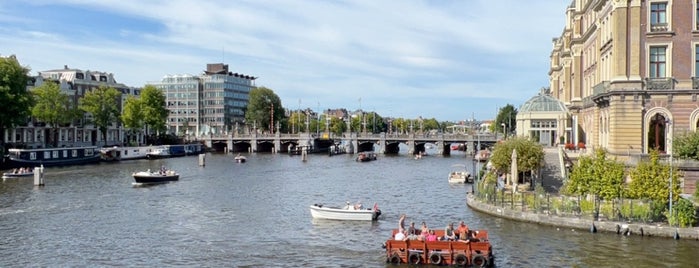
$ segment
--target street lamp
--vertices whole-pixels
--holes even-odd
[[[672,210],[673,202],[673,152],[672,148],[673,138],[671,137],[668,139],[666,135],[666,139],[670,141],[669,142],[669,147],[668,145],[666,149],[670,154],[670,168],[669,175],[670,173],[669,184],[669,212],[671,218],[673,215],[673,208]],[[670,130],[666,130],[667,133],[671,135],[674,134],[670,131],[672,128],[672,121],[667,119],[666,123],[670,128]]]

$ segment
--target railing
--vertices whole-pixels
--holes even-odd
[[[674,78],[670,77],[666,77],[668,78],[646,78],[645,81],[645,89],[648,90],[669,90],[674,89]]]

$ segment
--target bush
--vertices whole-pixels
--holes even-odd
[[[674,208],[673,215],[669,215],[668,220],[670,224],[674,226],[676,225],[680,227],[692,227],[697,220],[696,215],[696,209],[691,201],[681,198],[678,202]]]

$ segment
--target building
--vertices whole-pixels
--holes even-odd
[[[229,72],[228,65],[217,62],[217,64],[207,64],[207,69],[200,76],[186,75],[167,75],[159,82],[150,83],[165,92],[167,108],[170,112],[167,121],[168,132],[179,135],[187,135],[196,136],[212,134],[220,135],[229,133],[237,129],[240,131],[245,124],[245,117],[244,112],[247,105],[250,91],[255,85],[254,83],[257,77]]]
[[[140,89],[129,87],[116,81],[113,74],[99,71],[93,71],[70,68],[66,65],[61,69],[42,71],[35,76],[31,76],[26,89],[31,90],[49,81],[57,83],[64,94],[68,95],[72,103],[77,106],[79,99],[92,90],[101,86],[111,87],[116,89],[122,93],[122,106],[127,95],[140,95]],[[114,145],[124,143],[124,130],[116,121],[107,132],[107,140],[103,140],[102,136],[94,125],[90,124],[91,114],[86,114],[84,118],[75,121],[58,129],[58,146]],[[49,143],[48,130],[50,126],[31,118],[26,125],[6,130],[4,137],[6,143],[21,145],[31,148],[40,148]]]
[[[696,99],[699,94],[699,8],[697,1],[681,0],[633,0],[623,1],[601,0],[573,0],[566,11],[566,22],[561,36],[553,39],[553,48],[551,54],[550,82],[551,96],[563,102],[571,114],[567,123],[570,127],[564,135],[566,143],[587,143],[586,148],[606,148],[611,155],[622,156],[643,155],[655,149],[668,153],[672,150],[670,143],[674,136],[696,130],[699,123],[699,104]]]
[[[553,146],[558,144],[562,144],[565,140],[571,140],[570,133],[570,126],[567,125],[570,117],[568,110],[563,102],[551,96],[548,88],[543,88],[538,95],[531,98],[520,107],[518,111],[516,124],[517,134],[520,136],[527,136],[544,146]]]

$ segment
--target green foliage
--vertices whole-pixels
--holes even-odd
[[[603,199],[608,200],[621,196],[624,184],[624,164],[614,159],[608,159],[604,149],[595,150],[594,156],[580,156],[563,188],[563,193],[582,195],[591,194]]]
[[[62,93],[58,84],[48,81],[35,88],[32,92],[36,102],[31,110],[31,114],[37,119],[50,125],[51,129],[50,142],[55,148],[58,142],[56,130],[60,127],[60,125],[69,123],[72,119],[76,118],[76,112],[68,96]]]
[[[271,119],[276,122],[284,118],[284,109],[282,106],[280,98],[271,90],[265,87],[257,87],[250,90],[248,103],[245,115],[245,119],[248,124],[253,124],[259,129],[270,131],[274,129],[274,124],[270,127]],[[318,130],[320,126],[319,126],[318,122],[315,122],[315,128],[311,128],[314,130]],[[312,122],[315,118],[311,118]]]
[[[518,112],[516,108],[511,104],[507,104],[507,105],[503,107],[499,110],[498,114],[494,123],[490,125],[491,132],[498,133],[502,133],[506,130],[509,133],[514,133],[516,125],[516,117]],[[504,130],[502,126],[503,122],[506,125]]]
[[[166,122],[169,112],[166,106],[165,100],[166,100],[164,93],[159,89],[152,85],[147,85],[141,90],[140,98],[141,106],[145,125],[158,132],[164,132],[166,129]],[[148,128],[147,133],[148,135]]]
[[[511,168],[513,150],[516,150],[517,154],[517,170],[520,172],[536,170],[542,167],[544,155],[543,148],[540,144],[521,137],[516,137],[497,144],[492,153],[490,160],[496,170],[501,173],[509,173]]]
[[[630,171],[631,182],[628,188],[628,196],[632,198],[643,199],[649,199],[658,202],[668,202],[669,198],[670,175],[672,172],[673,186],[673,199],[677,200],[681,191],[679,181],[680,175],[677,170],[671,170],[670,164],[661,163],[659,159],[659,153],[656,151],[651,151],[649,160],[639,162],[637,166]]]
[[[590,213],[590,214],[594,212],[595,204],[594,200],[582,199],[581,199],[579,203],[579,206],[582,213]]]
[[[91,114],[93,123],[100,131],[105,142],[107,141],[107,130],[110,125],[118,121],[119,117],[119,100],[121,96],[120,92],[114,88],[102,86],[98,87],[98,88],[88,92],[80,100],[79,108],[84,111]]]
[[[673,140],[673,151],[679,158],[688,159],[699,160],[699,132],[691,132],[680,135]]]
[[[131,95],[127,97],[124,106],[121,116],[121,120],[125,127],[135,133],[139,131],[144,125],[144,117],[141,100]]]
[[[673,208],[673,215],[666,215],[670,224],[674,226],[685,227],[691,227],[697,222],[696,209],[691,201],[681,198],[676,204]]]
[[[0,57],[0,103],[3,103],[0,106],[0,133],[4,133],[4,130],[26,122],[27,118],[30,114],[31,107],[33,103],[33,99],[31,93],[26,90],[29,69],[21,66],[14,56],[8,57]],[[1,145],[5,139],[0,139]]]

